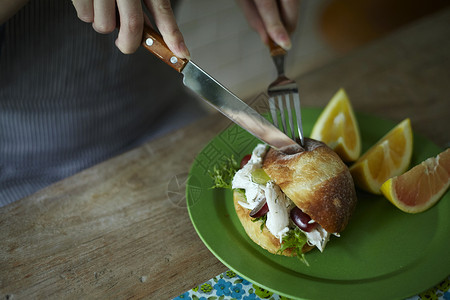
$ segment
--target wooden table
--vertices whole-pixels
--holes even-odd
[[[154,299],[172,298],[228,269],[210,253],[198,237],[189,219],[184,200],[184,180],[195,157],[208,141],[230,123],[223,117],[215,114],[192,125],[100,164],[55,184],[31,196],[0,209],[0,298],[4,299],[11,295],[15,298],[137,298],[146,297]],[[414,24],[390,36],[297,79],[301,87],[303,106],[324,106],[340,86],[346,89],[356,110],[396,121],[410,116],[414,130],[442,147],[450,142],[449,122],[450,115],[450,9]]]

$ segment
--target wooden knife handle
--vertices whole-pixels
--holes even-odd
[[[288,52],[287,51],[277,44],[269,37],[269,47],[271,56],[275,56],[284,55]]]
[[[164,62],[179,72],[181,72],[185,65],[187,64],[188,60],[179,57],[173,54],[173,53],[168,47],[164,41],[161,35],[152,28],[148,26],[144,26],[142,45],[149,51],[155,55]]]

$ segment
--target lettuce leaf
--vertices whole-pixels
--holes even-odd
[[[309,266],[308,262],[306,260],[304,253],[302,253],[302,249],[303,247],[307,242],[307,237],[300,229],[296,228],[288,231],[285,235],[282,240],[282,243],[280,248],[278,251],[280,254],[287,249],[292,248],[293,250],[296,254],[298,259],[304,263],[308,266]]]
[[[209,171],[209,174],[213,180],[213,184],[212,188],[219,188],[232,189],[232,180],[235,174],[239,169],[239,165],[235,160],[234,156],[230,156],[232,157],[226,159],[221,165],[215,165],[212,171]]]
[[[260,229],[262,233],[264,227],[267,220],[267,214],[264,215],[260,217],[250,219],[252,220],[250,221],[254,222],[261,221]]]

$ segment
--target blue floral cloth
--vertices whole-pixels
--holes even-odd
[[[256,299],[283,300],[289,299],[264,289],[242,278],[234,272],[229,270],[186,292],[175,298],[175,300],[184,300],[188,299],[197,300],[218,300],[233,299],[252,300]],[[450,300],[450,276],[436,286],[407,300],[423,300],[427,299],[446,300]]]

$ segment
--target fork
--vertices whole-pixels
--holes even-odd
[[[301,118],[300,99],[296,82],[286,77],[284,73],[284,66],[285,56],[287,52],[282,48],[270,40],[269,47],[270,45],[270,53],[277,70],[278,75],[277,79],[270,84],[268,88],[269,105],[273,124],[280,129],[279,122],[281,121],[283,131],[287,136],[289,134],[287,120],[289,125],[290,133],[293,140],[296,140],[296,131],[300,140],[300,144],[304,147],[304,138]],[[276,99],[280,113],[280,120],[279,120],[276,105]],[[292,112],[292,104],[293,102],[296,123],[294,120],[294,116]],[[285,110],[287,110],[288,120],[286,118]],[[297,126],[297,131],[294,127],[294,122]]]

